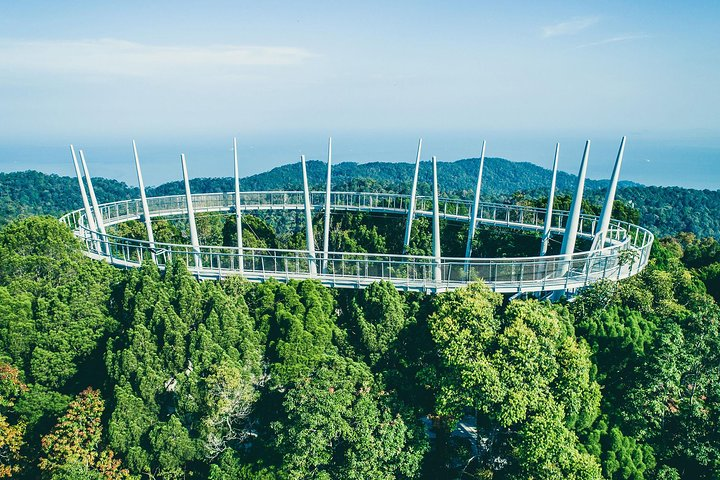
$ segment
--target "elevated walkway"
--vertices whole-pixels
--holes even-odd
[[[87,255],[123,268],[138,268],[144,259],[153,259],[161,269],[178,257],[198,279],[218,279],[241,274],[250,281],[260,282],[272,278],[284,281],[292,279],[316,279],[326,286],[338,288],[363,288],[379,280],[391,281],[398,289],[431,293],[446,291],[464,286],[473,281],[482,280],[494,291],[505,293],[544,292],[581,288],[603,279],[620,280],[636,274],[647,265],[654,236],[647,229],[612,219],[604,244],[592,250],[565,255],[510,258],[461,258],[439,257],[424,256],[345,252],[329,252],[326,259],[320,251],[312,258],[307,250],[244,248],[241,253],[237,247],[201,246],[196,250],[190,245],[155,242],[152,249],[149,242],[110,235],[90,227],[83,209],[67,213],[61,219],[85,245]],[[331,197],[331,212],[351,211],[397,215],[399,222],[405,223],[411,196],[385,193],[332,192]],[[501,228],[543,232],[546,210],[526,206],[480,203],[476,223]],[[270,210],[301,210],[305,209],[302,191],[260,191],[240,193],[240,205],[243,212]],[[141,201],[137,199],[99,205],[105,227],[143,218]],[[184,195],[147,198],[151,219],[187,215],[187,203]],[[192,194],[195,212],[235,212],[235,193]],[[457,199],[440,198],[439,216],[449,222],[470,223],[471,202]],[[593,240],[598,217],[581,215],[577,232],[578,237]],[[415,217],[433,217],[432,198],[417,196]],[[553,212],[550,219],[551,231],[556,234],[564,233],[569,212]],[[324,209],[326,192],[309,192],[313,213]]]

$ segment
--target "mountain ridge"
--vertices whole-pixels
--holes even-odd
[[[645,186],[635,182],[621,181],[618,195],[619,199],[629,202],[640,211],[641,224],[662,235],[672,235],[686,230],[700,236],[720,237],[720,219],[715,214],[720,208],[720,191],[687,189],[682,187],[665,187]],[[28,170],[20,172],[0,173],[0,225],[15,217],[37,214],[59,215],[82,206],[76,178]],[[528,162],[513,162],[502,158],[488,157],[484,166],[482,199],[504,201],[517,192],[534,197],[547,197],[552,172],[548,169]],[[333,189],[409,192],[414,168],[413,163],[393,162],[341,162],[333,166]],[[442,193],[468,199],[472,197],[479,165],[478,157],[438,163],[439,184]],[[302,188],[300,164],[296,162],[242,178],[240,182],[242,190],[298,190]],[[139,197],[139,189],[119,181],[97,177],[93,181],[98,200],[104,202]],[[233,179],[229,177],[204,177],[190,179],[191,191],[207,193],[233,191]],[[325,190],[326,163],[319,160],[309,160],[307,166],[310,188]],[[147,188],[149,197],[185,193],[182,181],[174,181]],[[586,184],[586,199],[601,203],[608,180],[587,179]],[[425,195],[431,193],[431,170],[429,160],[421,163],[419,177],[419,193]],[[572,193],[577,179],[576,175],[559,171],[557,179],[557,192]]]

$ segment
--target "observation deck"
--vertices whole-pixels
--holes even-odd
[[[120,237],[109,234],[89,220],[87,208],[71,212],[60,218],[84,244],[86,255],[123,268],[138,268],[144,259],[153,259],[161,269],[176,259],[181,259],[198,279],[220,279],[240,274],[250,281],[259,282],[272,278],[282,281],[312,279],[333,288],[362,288],[381,280],[393,283],[398,289],[431,293],[452,290],[481,279],[494,291],[508,293],[564,291],[585,287],[603,279],[620,280],[638,273],[646,266],[654,238],[651,232],[637,225],[611,219],[600,245],[597,241],[598,216],[579,215],[576,237],[595,241],[589,251],[520,258],[467,258],[348,252],[293,250],[161,243]],[[191,194],[191,208],[196,212],[238,213],[235,205],[240,204],[240,213],[271,210],[317,212],[326,210],[329,192],[283,191],[259,191],[234,193]],[[566,235],[570,212],[556,211],[547,216],[547,210],[532,207],[479,202],[475,211],[477,225],[541,232],[546,229],[546,216],[551,234]],[[361,212],[396,215],[399,222],[404,222],[411,204],[411,195],[379,193],[333,192],[329,194],[330,212]],[[433,204],[433,197],[415,196],[414,217],[429,217],[467,225],[472,221],[473,201],[437,197],[437,208]],[[110,226],[133,220],[146,220],[141,199],[100,204],[94,215]],[[187,195],[147,197],[147,211],[152,219],[190,215]]]

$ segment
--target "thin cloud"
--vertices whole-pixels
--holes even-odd
[[[599,22],[600,17],[596,16],[588,16],[586,17],[578,17],[551,25],[545,26],[542,29],[542,36],[545,38],[560,36],[575,35],[592,26]]]
[[[93,39],[78,41],[32,41],[0,40],[0,62],[6,71],[26,71],[99,75],[122,75],[137,76],[189,69],[193,70],[232,71],[245,67],[297,65],[316,55],[302,48],[288,47],[225,45],[194,47],[149,45],[115,39]]]
[[[619,35],[607,38],[597,41],[579,45],[575,48],[579,49],[610,44],[628,41],[647,38],[650,36],[646,34],[629,34],[627,35]]]

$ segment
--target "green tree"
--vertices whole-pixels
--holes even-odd
[[[429,318],[430,328],[437,345],[441,361],[437,375],[438,388],[437,405],[439,413],[458,419],[468,408],[474,412],[479,425],[486,425],[490,436],[500,439],[489,449],[509,458],[508,473],[518,478],[561,478],[600,478],[600,469],[593,457],[582,452],[574,429],[587,428],[597,416],[600,398],[599,386],[590,379],[591,366],[589,349],[586,343],[576,341],[568,312],[560,307],[534,301],[512,301],[499,316],[500,298],[480,282],[461,289],[438,296],[437,309]],[[522,442],[513,446],[510,432],[516,432]],[[544,446],[535,444],[542,433],[547,434]]]
[[[12,414],[12,408],[20,395],[27,391],[27,387],[20,380],[18,370],[7,363],[0,362],[0,478],[10,478],[20,471],[21,449],[23,445],[23,437],[26,425],[21,421],[14,421],[8,416]]]
[[[367,359],[370,365],[375,365],[384,354],[389,350],[401,331],[409,322],[405,304],[400,294],[391,282],[375,282],[365,289],[355,298],[351,300],[350,308],[351,312],[351,326],[357,326],[357,330],[360,349]]]
[[[398,414],[394,416],[382,400],[382,393],[376,390],[368,366],[338,357],[321,364],[307,377],[300,380],[288,392],[283,403],[286,418],[273,424],[278,452],[282,455],[282,472],[289,478],[305,478],[390,479],[416,476],[426,445]]]
[[[61,478],[68,476],[70,471],[76,472],[79,465],[88,472],[94,472],[96,476],[107,480],[129,478],[127,470],[122,469],[119,460],[115,459],[112,452],[103,448],[101,443],[102,437],[102,427],[101,418],[104,408],[104,403],[98,391],[89,388],[79,394],[76,400],[70,403],[67,413],[59,420],[53,431],[42,438],[42,449],[44,454],[39,463],[40,469],[55,478],[56,474]]]

